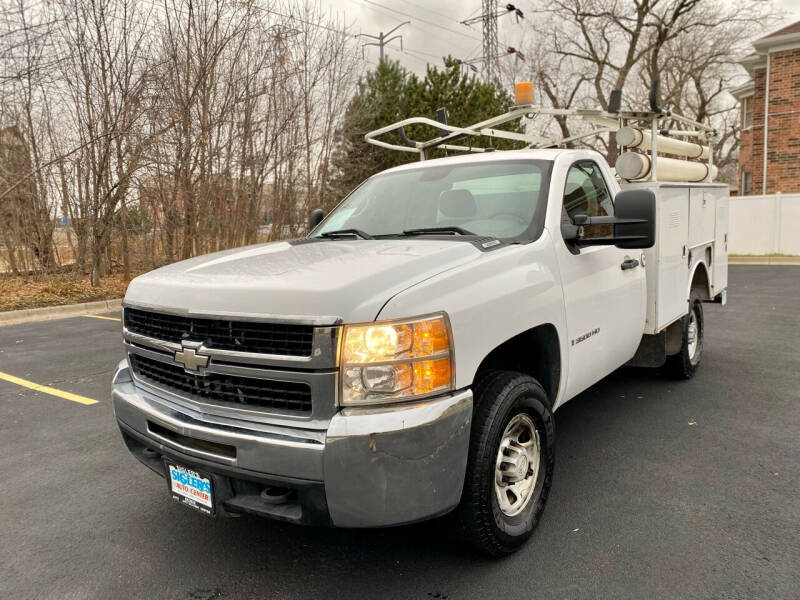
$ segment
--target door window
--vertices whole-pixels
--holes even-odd
[[[589,216],[613,216],[614,210],[612,198],[598,165],[593,161],[588,160],[578,162],[572,165],[568,171],[564,195],[563,210],[571,223],[575,214],[585,214]],[[594,225],[585,229],[584,237],[604,237],[613,235],[613,225]]]

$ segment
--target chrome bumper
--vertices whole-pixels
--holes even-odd
[[[412,404],[376,409],[342,409],[330,419],[327,430],[315,430],[234,419],[197,412],[174,403],[134,384],[127,363],[123,359],[114,377],[112,392],[113,408],[121,429],[133,435],[155,451],[193,458],[207,470],[219,466],[219,472],[251,481],[301,482],[322,484],[331,524],[342,527],[381,527],[418,521],[446,513],[457,505],[460,499],[466,466],[472,410],[472,393],[469,389],[447,396]],[[216,452],[222,446],[236,449],[232,453]]]

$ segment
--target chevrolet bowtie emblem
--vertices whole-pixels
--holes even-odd
[[[186,370],[194,371],[198,371],[200,367],[205,367],[208,365],[209,357],[204,355],[197,354],[194,348],[185,347],[181,350],[175,352],[174,359],[177,362],[183,364]]]

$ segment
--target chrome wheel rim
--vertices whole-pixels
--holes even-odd
[[[690,312],[687,336],[688,351],[690,360],[694,360],[696,356],[699,345],[699,330],[696,310],[694,306]]]
[[[495,478],[495,495],[501,512],[507,516],[515,516],[524,510],[533,496],[539,472],[541,452],[539,434],[532,419],[527,414],[518,414],[508,424],[501,439],[496,461]]]

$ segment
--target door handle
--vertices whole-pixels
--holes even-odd
[[[623,271],[635,268],[640,265],[638,259],[626,258],[621,264],[621,268]]]

